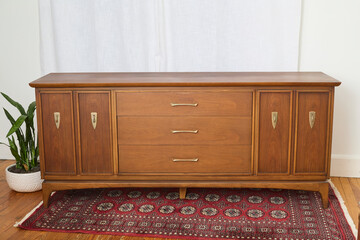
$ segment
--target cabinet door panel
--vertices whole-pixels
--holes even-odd
[[[288,174],[289,172],[291,133],[291,125],[292,91],[259,91],[259,131],[258,166],[258,174]]]
[[[110,104],[110,92],[77,92],[78,106],[78,124],[80,145],[79,150],[81,169],[81,174],[112,174],[113,170],[111,137]]]
[[[45,166],[45,174],[66,175],[72,175],[76,172],[75,149],[73,117],[73,113],[72,92],[66,92],[56,93],[52,92],[40,92],[41,103],[42,123],[44,157],[43,155]],[[58,121],[58,128],[56,125],[55,121]]]
[[[299,91],[297,94],[297,125],[296,127],[297,131],[296,140],[295,173],[306,174],[316,173],[325,174],[327,161],[326,162],[327,154],[326,155],[327,147],[327,134],[329,114],[329,92],[303,92]],[[310,112],[315,113],[313,127],[310,124]]]

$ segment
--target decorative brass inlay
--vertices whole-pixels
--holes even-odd
[[[171,159],[174,161],[172,162],[196,162],[200,159],[197,158],[189,159],[173,159],[175,158]]]
[[[275,130],[277,124],[278,118],[278,112],[272,112],[272,119],[271,117],[272,121],[272,125]]]
[[[190,133],[197,134],[198,132],[198,130],[173,130],[171,131],[173,134],[178,133]]]
[[[198,106],[198,103],[171,103],[169,104],[173,107],[178,106],[190,106],[194,107]]]
[[[97,122],[97,112],[91,112],[91,119],[92,125],[95,131],[96,128]]]
[[[309,114],[309,123],[311,128],[313,128],[313,127],[315,123],[316,113],[315,111],[310,111]]]
[[[59,129],[60,125],[60,112],[54,112],[54,118],[55,124],[57,129]]]

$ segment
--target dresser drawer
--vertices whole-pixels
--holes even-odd
[[[118,137],[118,144],[143,144],[148,145],[171,144],[211,144],[215,145],[220,144],[239,144],[246,145],[251,144],[251,117],[118,117],[117,121]]]
[[[132,145],[125,146],[119,146],[119,173],[191,173],[233,173],[250,174],[251,170],[251,146],[201,146],[197,145],[191,146],[130,146]]]
[[[252,110],[252,102],[253,100],[251,91],[238,91],[234,90],[220,91],[191,91],[193,90],[185,91],[168,90],[170,91],[131,91],[117,92],[116,95],[117,115],[168,115],[218,115],[251,116]]]

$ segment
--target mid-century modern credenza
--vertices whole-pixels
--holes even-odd
[[[41,172],[44,179],[43,190],[44,204],[47,208],[50,193],[55,190],[112,187],[179,187],[180,198],[185,198],[187,188],[211,187],[230,188],[280,188],[321,192],[323,207],[328,205],[328,180],[330,170],[332,127],[334,100],[334,87],[340,85],[338,81],[320,72],[272,72],[260,73],[232,72],[224,73],[52,73],[30,83],[36,90]]]

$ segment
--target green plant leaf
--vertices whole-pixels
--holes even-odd
[[[27,117],[26,115],[21,115],[15,122],[13,125],[10,129],[6,136],[7,137],[9,136],[20,128],[23,123]]]
[[[39,147],[37,146],[36,145],[35,152],[35,166],[39,165],[38,164],[39,151]]]
[[[27,111],[27,115],[29,116],[31,115],[29,114],[34,115],[34,112],[36,108],[36,101],[33,101],[33,102],[29,104]]]
[[[12,99],[7,95],[6,94],[1,92],[1,93],[6,100],[12,105],[16,107],[20,112],[22,115],[26,115],[26,113],[24,109],[21,104],[17,102]]]
[[[11,146],[5,143],[1,142],[0,143],[0,144],[7,145],[5,146],[9,147]]]
[[[8,139],[10,150],[12,154],[15,158],[17,163],[17,167],[21,161],[21,158],[19,154],[18,153],[18,149],[15,143],[15,141],[14,137],[12,137],[12,141],[9,137]]]
[[[13,125],[15,122],[15,120],[8,111],[4,108],[3,109],[5,114],[8,119],[11,123]]]
[[[34,126],[33,121],[34,117],[34,113],[36,109],[36,103],[35,101],[30,104],[29,104],[27,112],[28,119],[27,117],[26,121],[27,127],[32,128],[30,129],[34,130]]]
[[[15,121],[15,120],[8,111],[4,108],[3,109],[4,111],[7,118],[8,118],[12,125],[14,125]],[[20,127],[19,131],[16,131],[16,134],[18,139],[23,137],[23,134],[21,129]]]

